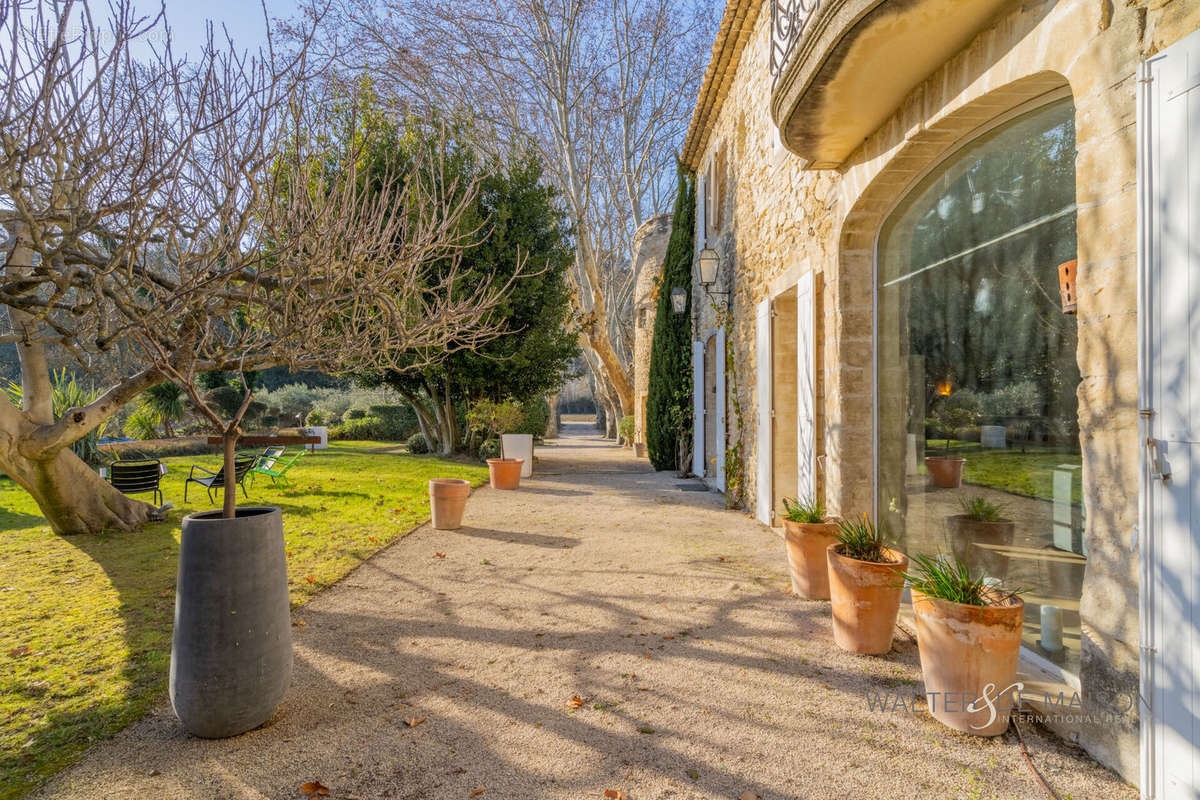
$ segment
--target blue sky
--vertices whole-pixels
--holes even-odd
[[[255,50],[265,42],[266,29],[259,0],[165,0],[167,21],[172,31],[174,47],[177,53],[187,52],[194,56],[205,40],[207,20],[212,20],[216,36],[221,37],[220,25],[224,24],[240,49]],[[267,11],[272,16],[290,17],[297,13],[295,0],[267,0]],[[154,2],[136,2],[135,6],[143,13],[154,13],[159,5]]]

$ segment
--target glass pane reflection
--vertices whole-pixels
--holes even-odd
[[[969,144],[922,181],[889,219],[880,238],[878,271],[879,517],[908,553],[955,553],[979,572],[1026,591],[1026,645],[1073,671],[1078,669],[1079,600],[1086,561],[1076,394],[1080,379],[1076,358],[1076,317],[1064,312],[1059,285],[1059,265],[1076,257],[1073,105],[1067,100],[1043,107],[1008,123]],[[1041,606],[1061,609],[1065,648],[1047,651],[1041,643]],[[978,522],[965,514],[964,504],[974,502],[992,510],[997,521]]]

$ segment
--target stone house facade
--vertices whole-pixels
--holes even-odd
[[[635,420],[634,449],[638,457],[645,456],[646,400],[648,393],[650,356],[655,323],[658,294],[657,289],[671,232],[671,214],[662,214],[648,219],[635,231],[633,239],[633,262],[636,275],[634,293],[634,328],[633,369],[635,400],[634,416]]]
[[[1198,754],[1196,735],[1168,709],[1200,705],[1195,670],[1173,689],[1165,681],[1188,656],[1163,654],[1154,631],[1191,626],[1190,597],[1174,598],[1163,553],[1189,538],[1185,511],[1160,520],[1152,507],[1167,470],[1153,450],[1153,371],[1170,353],[1187,395],[1191,349],[1200,349],[1200,263],[1197,220],[1163,199],[1173,186],[1199,209],[1200,144],[1200,6],[1195,0],[729,0],[681,156],[697,176],[696,264],[693,273],[696,438],[693,471],[771,524],[779,522],[783,497],[816,497],[836,514],[873,513],[910,552],[952,550],[975,566],[1028,588],[1024,667],[1085,697],[1141,698],[1100,721],[1054,725],[1155,797],[1194,796],[1200,775],[1182,778],[1165,763]],[[1158,339],[1151,309],[1157,271],[1191,277],[1192,303],[1180,305],[1178,339]],[[959,502],[978,496],[1004,509],[1013,526],[1001,542],[973,540],[952,522]],[[704,285],[698,257],[708,247],[717,257],[716,279]],[[1176,477],[1183,499],[1200,508],[1196,484]],[[1184,244],[1170,249],[1172,218]],[[1195,433],[1174,448],[1182,460]],[[933,471],[957,469],[944,485]],[[1194,570],[1180,582],[1200,585]]]

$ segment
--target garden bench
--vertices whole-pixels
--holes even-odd
[[[190,483],[198,483],[206,488],[210,502],[213,502],[213,490],[225,487],[225,476],[223,467],[215,473],[198,465],[192,465],[189,475],[185,482],[185,494],[184,501],[187,502],[187,493]],[[235,460],[235,473],[234,478],[235,484],[241,487],[244,497],[248,498],[244,481],[247,475],[258,459],[258,455],[237,456]],[[205,474],[200,477],[195,477],[197,470]]]

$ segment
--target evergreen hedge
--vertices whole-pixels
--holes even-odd
[[[689,447],[692,435],[692,412],[691,301],[695,206],[695,177],[679,164],[677,191],[670,238],[657,288],[656,316],[652,343],[646,411],[646,434],[648,454],[655,470],[677,470],[680,466],[680,449]],[[688,298],[685,313],[677,314],[672,310],[671,290],[677,287],[685,288]]]

